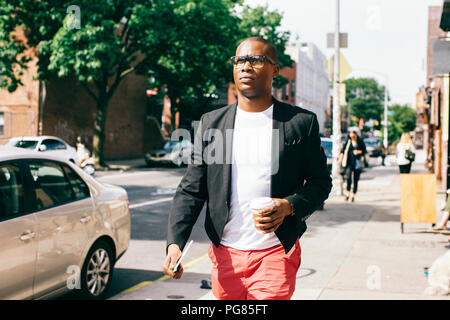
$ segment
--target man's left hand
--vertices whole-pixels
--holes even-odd
[[[276,231],[283,221],[285,217],[291,214],[291,205],[286,199],[272,198],[274,202],[272,206],[258,211],[261,217],[255,217],[255,227],[259,230],[263,232],[264,234]]]

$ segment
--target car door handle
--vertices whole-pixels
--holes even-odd
[[[91,216],[84,216],[86,217],[82,217],[80,220],[81,223],[87,223],[91,220]]]
[[[29,232],[27,233],[23,233],[20,237],[20,238],[22,241],[26,241],[31,239],[35,237],[35,232]]]

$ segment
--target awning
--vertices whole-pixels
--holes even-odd
[[[440,28],[445,31],[450,31],[450,0],[445,0],[443,4],[443,8],[442,13],[440,24]]]

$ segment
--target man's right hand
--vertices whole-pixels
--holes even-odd
[[[183,273],[183,268],[181,262],[178,267],[176,272],[173,271],[175,266],[177,262],[180,258],[182,254],[181,250],[177,244],[171,244],[168,248],[168,252],[164,263],[163,270],[164,274],[165,274],[174,279],[180,279]]]

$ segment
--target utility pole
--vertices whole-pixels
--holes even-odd
[[[332,154],[333,158],[332,169],[333,187],[335,188],[336,194],[342,194],[342,190],[340,190],[339,185],[342,189],[341,179],[339,172],[338,160],[341,148],[341,117],[339,93],[340,65],[340,0],[336,0],[336,6],[335,10],[336,15],[335,26],[334,45],[335,49],[334,61],[333,84],[333,122],[332,135],[333,145]]]

